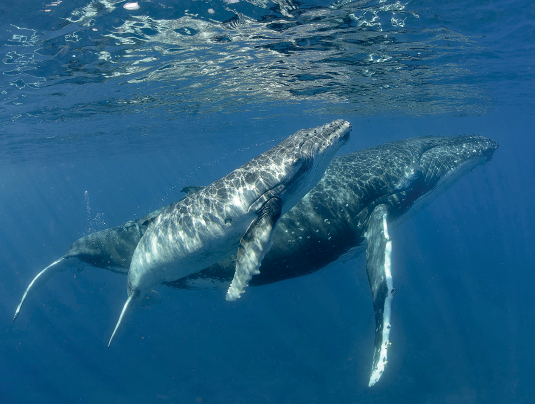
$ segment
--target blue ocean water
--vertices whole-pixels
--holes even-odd
[[[535,3],[527,1],[274,1],[138,1],[139,10],[126,10],[122,0],[17,1],[0,0],[0,207],[1,307],[0,394],[1,403],[388,403],[532,403],[535,317],[532,300],[535,256],[531,242],[535,194],[534,140]],[[492,161],[468,174],[431,205],[392,232],[395,293],[388,367],[379,383],[368,388],[374,333],[373,311],[363,256],[304,277],[249,290],[237,303],[226,303],[222,291],[178,291],[160,287],[163,302],[129,316],[110,351],[105,348],[126,296],[125,277],[99,268],[72,268],[55,276],[29,299],[16,323],[12,323],[13,313],[29,281],[83,235],[134,219],[182,197],[182,186],[209,184],[299,129],[323,124],[338,117],[352,122],[352,138],[342,153],[413,136],[480,134],[500,142]]]

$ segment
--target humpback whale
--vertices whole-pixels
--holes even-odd
[[[235,300],[243,293],[253,275],[257,275],[262,259],[271,246],[273,234],[280,218],[317,184],[322,177],[328,165],[340,147],[348,141],[351,128],[349,121],[337,120],[322,126],[298,131],[269,150],[204,188],[165,209],[154,218],[141,238],[134,251],[128,272],[127,287],[128,296],[109,342],[109,347],[129,306],[161,299],[152,288],[164,282],[181,278],[199,271],[228,257],[237,250],[234,275],[226,295],[227,300]]]
[[[394,142],[337,157],[332,161],[318,185],[312,190],[282,218],[275,232],[271,249],[262,262],[262,272],[251,281],[251,286],[259,286],[312,273],[340,259],[347,260],[366,249],[366,270],[371,290],[375,315],[375,332],[374,351],[369,386],[375,385],[385,370],[391,325],[390,316],[391,302],[395,292],[391,268],[392,241],[389,235],[389,228],[421,209],[432,201],[460,178],[477,166],[490,160],[498,146],[493,140],[480,136],[436,137],[427,136]],[[179,288],[192,289],[225,287],[231,278],[233,262],[232,257],[201,271],[165,285]]]
[[[377,327],[370,387],[378,381],[386,364],[386,352],[389,345],[388,336],[383,333],[385,317],[380,306],[389,306],[394,285],[386,283],[386,290],[391,292],[385,296],[385,283],[378,282],[374,275],[380,274],[385,266],[381,250],[387,251],[388,229],[416,212],[476,166],[490,160],[498,146],[496,142],[480,136],[460,136],[456,137],[418,137],[385,144],[334,158],[317,186],[281,218],[274,235],[274,244],[262,262],[262,272],[251,279],[250,286],[259,286],[312,273],[339,259],[349,258],[361,252],[368,244],[367,271],[370,282],[377,323],[383,327]],[[76,258],[90,265],[126,274],[135,248],[150,223],[169,205],[139,219],[83,237],[74,243],[59,261]],[[234,256],[192,275],[163,284],[180,289],[226,288],[234,275]],[[44,270],[30,283],[17,310],[15,319],[27,295],[54,274],[59,266],[53,264]],[[203,187],[185,187],[182,191],[190,195]],[[380,258],[378,262],[373,261],[373,257]]]

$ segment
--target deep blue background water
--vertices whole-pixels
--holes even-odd
[[[529,2],[467,2],[352,3],[328,9],[323,2],[301,4],[299,12],[241,2],[226,7],[222,2],[141,2],[138,15],[124,10],[121,2],[66,1],[57,6],[25,1],[9,4],[0,0],[1,79],[0,154],[0,275],[0,403],[103,403],[389,403],[533,403],[534,262],[532,236],[534,187],[534,5]],[[105,348],[126,295],[125,277],[100,269],[70,270],[59,274],[29,299],[16,323],[10,321],[24,289],[37,272],[61,256],[77,237],[141,216],[181,197],[182,186],[207,184],[264,151],[297,129],[318,125],[342,116],[353,124],[352,139],[342,153],[417,135],[483,134],[501,143],[492,161],[468,174],[434,203],[392,232],[395,295],[389,366],[378,385],[367,388],[373,345],[373,312],[363,257],[334,265],[309,276],[249,290],[239,302],[227,303],[220,291],[176,291],[160,288],[164,303],[131,314],[110,351]],[[229,23],[234,10],[243,16]]]

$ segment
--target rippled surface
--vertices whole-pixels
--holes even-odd
[[[3,154],[16,160],[29,144],[43,146],[43,151],[57,147],[57,130],[53,123],[62,123],[62,140],[132,137],[122,129],[129,124],[141,136],[160,130],[162,122],[175,119],[190,120],[182,126],[199,128],[199,122],[221,113],[248,113],[270,117],[287,113],[292,108],[294,114],[356,114],[362,116],[385,114],[433,115],[440,114],[467,115],[487,113],[494,105],[523,104],[530,101],[531,66],[521,56],[531,49],[535,36],[529,22],[533,16],[533,6],[494,3],[491,9],[484,3],[458,4],[454,2],[427,3],[384,0],[374,1],[300,2],[288,0],[206,1],[140,1],[136,10],[123,1],[102,0],[55,1],[43,5],[21,2],[3,9],[5,17],[0,28],[1,52],[0,103],[4,111],[0,129],[7,131],[3,138]],[[117,117],[116,128],[102,117],[110,114]],[[146,117],[160,121],[149,124]]]
[[[305,100],[323,101],[321,108],[370,114],[387,112],[421,114],[486,112],[490,102],[488,90],[474,77],[482,67],[478,56],[491,51],[480,43],[481,36],[447,27],[450,16],[436,14],[423,4],[394,1],[338,1],[327,7],[308,2],[250,0],[227,4],[223,1],[161,2],[140,2],[138,10],[130,11],[123,8],[124,1],[95,0],[88,3],[57,2],[31,13],[38,18],[38,28],[28,24],[3,26],[6,43],[3,56],[2,93],[11,113],[11,120],[64,120],[104,113],[135,113],[142,109],[161,115],[204,113],[236,110],[271,101],[298,102]],[[45,106],[32,100],[38,94],[55,100]],[[97,83],[103,91],[87,93],[83,88]]]

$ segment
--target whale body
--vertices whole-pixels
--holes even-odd
[[[454,184],[457,180],[476,167],[490,160],[498,146],[494,140],[479,136],[437,137],[425,136],[389,143],[337,157],[332,161],[318,185],[281,219],[273,238],[273,246],[262,262],[261,273],[251,281],[251,286],[259,286],[305,275],[321,269],[340,259],[347,260],[366,250],[366,269],[372,295],[376,323],[373,361],[369,385],[374,385],[380,378],[385,369],[389,343],[391,302],[395,292],[392,275],[391,260],[392,241],[389,236],[389,228],[417,212]],[[189,289],[221,288],[227,285],[232,274],[233,257],[180,280],[164,283],[174,288]]]

